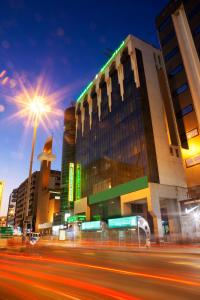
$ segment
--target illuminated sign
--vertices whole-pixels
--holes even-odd
[[[90,222],[83,222],[81,225],[81,230],[85,231],[88,230],[100,230],[101,228],[101,221],[92,221]]]
[[[78,164],[76,166],[76,200],[79,200],[81,197],[81,166],[82,165]]]
[[[69,223],[73,223],[77,222],[84,221],[86,220],[86,216],[84,215],[73,215],[75,216],[71,216],[67,218],[67,222]]]
[[[64,219],[66,223],[69,217],[70,217],[70,213],[65,213],[64,218]]]
[[[69,178],[68,193],[68,200],[69,202],[73,202],[74,198],[74,163],[69,163]]]
[[[137,227],[137,216],[131,216],[129,217],[125,217],[113,219],[108,219],[108,227],[111,228],[118,228],[133,227]]]

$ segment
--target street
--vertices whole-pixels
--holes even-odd
[[[35,246],[21,247],[10,247],[1,251],[0,286],[0,300],[19,299],[26,299],[30,300],[41,299],[83,299],[87,300],[92,299],[168,299],[200,299],[200,254],[161,253],[163,252],[153,253],[146,251],[140,253],[128,251],[129,252],[115,251],[112,249],[103,250],[80,248],[51,246],[45,246],[39,242]]]

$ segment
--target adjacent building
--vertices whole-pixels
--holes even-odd
[[[52,138],[48,138],[44,146],[43,151],[38,157],[41,162],[41,166],[40,171],[36,171],[32,174],[30,194],[29,197],[29,218],[31,226],[28,227],[34,231],[40,231],[44,233],[51,233],[51,229],[53,220],[53,214],[60,210],[60,171],[55,170],[51,170],[51,161],[55,159],[55,157],[52,153]],[[27,190],[28,178],[15,190],[16,199],[15,220],[14,225],[21,228],[23,227],[23,223],[25,216],[25,206],[27,194]]]
[[[168,225],[170,233],[175,235],[181,232],[180,215],[180,200],[187,199],[187,188],[179,141],[179,134],[177,128],[161,51],[153,46],[130,35],[121,44],[109,60],[81,94],[77,100],[75,111],[76,127],[76,143],[74,148],[75,160],[69,160],[73,165],[73,172],[71,172],[75,189],[74,215],[85,215],[87,220],[105,220],[121,216],[140,215],[144,216],[148,221],[154,234],[159,237],[163,236],[163,219]]]
[[[156,25],[165,64],[170,90],[178,131],[178,138],[180,141],[184,167],[189,191],[191,197],[200,198],[200,137],[199,133],[200,127],[200,44],[200,0],[187,0],[179,1],[171,0],[158,16],[156,20]]]
[[[18,227],[23,228],[23,223],[25,216],[25,206],[27,194],[28,177],[19,186],[16,190],[17,197],[16,201],[15,218],[15,227]],[[39,172],[35,171],[32,175],[31,182],[31,186],[29,200],[29,216],[31,219],[32,227],[34,228],[35,227],[36,209],[38,190]]]
[[[17,195],[18,190],[16,189],[14,189],[10,195],[9,198],[8,208],[7,217],[7,226],[14,226],[15,222],[15,211],[16,207]]]
[[[60,184],[61,176],[60,171],[51,170],[51,162],[55,159],[55,155],[52,154],[52,141],[53,143],[52,136],[46,140],[43,151],[38,157],[41,162],[38,185],[37,198],[38,196],[37,203],[36,222],[35,229],[37,232],[39,231],[44,234],[51,234],[52,230],[53,217],[54,213],[59,212],[60,210]]]
[[[61,179],[61,212],[63,217],[65,213],[70,213],[73,208],[75,193],[75,184],[74,180],[75,168],[75,133],[76,129],[75,124],[76,124],[75,119],[75,106],[71,106],[66,109],[64,113],[64,126],[63,141],[62,156]]]

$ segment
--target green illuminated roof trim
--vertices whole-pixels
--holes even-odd
[[[121,44],[115,51],[112,55],[111,57],[104,65],[100,70],[99,73],[100,73],[104,72],[106,68],[111,62],[123,47],[124,47],[125,43],[124,40]],[[80,95],[77,100],[78,103],[82,98],[88,91],[91,87],[92,87],[93,83],[94,80],[92,80],[86,87]]]
[[[104,71],[106,68],[114,58],[119,52],[123,47],[124,45],[124,41],[123,41],[116,51],[115,51],[111,57],[105,64],[101,69],[100,72],[104,72]]]

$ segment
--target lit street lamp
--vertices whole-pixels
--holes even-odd
[[[32,171],[33,162],[34,154],[36,139],[38,125],[41,118],[44,113],[50,112],[50,106],[46,104],[45,100],[46,99],[40,96],[35,96],[32,101],[28,103],[28,107],[29,111],[32,115],[33,125],[34,125],[33,129],[33,133],[32,144],[30,160],[29,173],[27,188],[26,198],[25,203],[25,213],[23,223],[23,235],[26,235],[27,229],[27,225],[29,221],[28,216],[29,218],[29,204],[31,187]]]
[[[9,117],[10,120],[15,119],[22,118],[26,119],[25,127],[33,126],[33,132],[31,154],[30,158],[29,173],[25,201],[23,219],[23,235],[26,235],[28,222],[32,223],[29,217],[29,204],[31,188],[32,170],[34,154],[36,140],[37,130],[40,123],[48,133],[48,129],[52,129],[54,124],[56,124],[57,118],[63,116],[63,110],[56,107],[58,103],[62,101],[68,91],[68,87],[55,91],[52,94],[50,91],[50,86],[44,83],[44,78],[40,77],[35,87],[30,84],[28,90],[24,84],[21,80],[19,80],[20,88],[21,88],[19,94],[14,96],[15,97],[10,96],[6,99],[10,100],[18,106],[18,111]]]

